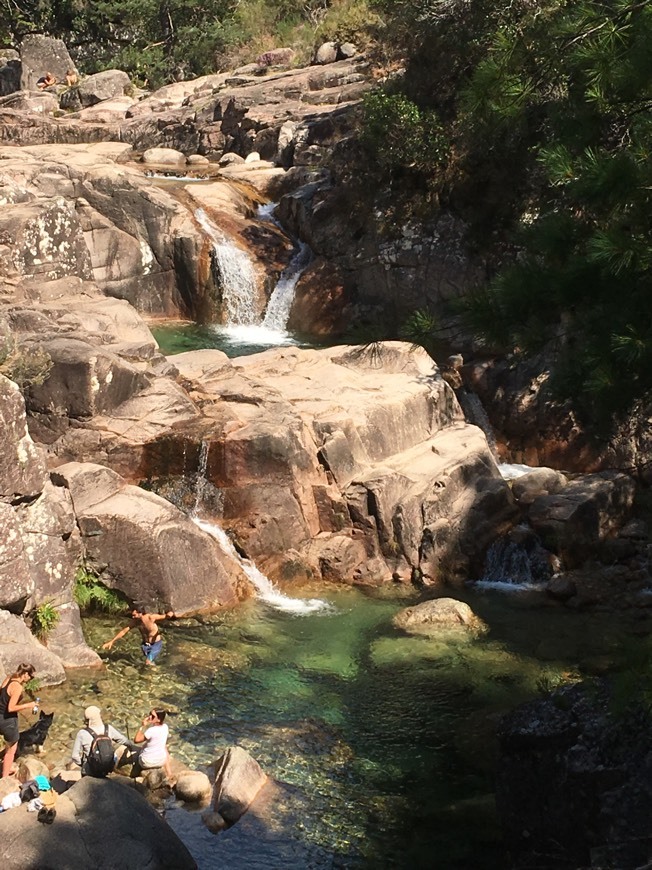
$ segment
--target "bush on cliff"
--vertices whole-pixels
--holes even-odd
[[[469,241],[499,268],[496,279],[467,302],[468,321],[478,336],[507,351],[534,352],[552,344],[558,353],[553,386],[559,398],[570,399],[587,424],[606,429],[652,392],[652,243],[649,235],[652,129],[649,113],[652,95],[652,65],[649,60],[652,35],[652,8],[649,3],[622,0],[606,5],[593,0],[568,4],[557,0],[536,4],[522,0],[507,4],[453,0],[376,0],[388,22],[384,39],[393,51],[408,53],[404,77],[390,81],[387,92],[411,101],[421,118],[434,111],[450,144],[445,171],[438,165],[412,164],[420,179],[405,191],[417,213],[442,204],[463,216],[471,225]],[[404,167],[403,154],[397,153],[393,165],[378,163],[388,186]],[[386,141],[401,133],[403,118],[387,116]]]
[[[83,613],[95,612],[118,613],[123,612],[127,607],[127,601],[118,591],[107,588],[93,571],[81,565],[76,572],[73,592],[74,598]]]

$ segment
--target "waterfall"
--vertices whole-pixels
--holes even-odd
[[[263,321],[263,326],[283,333],[286,329],[297,283],[302,274],[311,261],[313,256],[311,250],[307,244],[300,242],[298,250],[286,268],[282,273],[270,298]]]
[[[201,508],[204,495],[209,483],[206,475],[210,444],[207,440],[202,439],[195,482],[195,500],[191,518],[195,524],[215,540],[223,552],[237,563],[255,587],[261,600],[280,610],[302,615],[319,611],[329,611],[333,609],[329,603],[320,599],[300,599],[285,595],[273,585],[271,581],[258,569],[252,561],[241,557],[226,533],[219,525],[201,519],[198,514]]]
[[[195,213],[195,217],[212,242],[214,259],[220,276],[227,321],[225,326],[215,328],[229,344],[241,346],[273,346],[295,344],[294,340],[286,331],[287,324],[298,280],[312,259],[312,253],[308,245],[300,242],[295,243],[295,252],[290,262],[281,275],[271,295],[265,314],[261,322],[256,311],[257,290],[253,264],[247,252],[225,237],[219,228],[214,225],[204,210],[200,208]],[[273,216],[277,203],[267,203],[258,207],[257,216],[260,221],[268,221],[282,229]]]
[[[536,535],[529,526],[522,524],[513,529],[509,534],[493,543],[487,552],[483,577],[475,584],[481,587],[507,590],[524,589],[540,589],[550,578],[553,572],[550,552],[545,549]]]
[[[516,479],[528,473],[533,470],[533,467],[517,463],[499,463],[498,468],[503,478],[508,481]]]
[[[206,476],[209,451],[209,441],[202,440],[200,448],[195,488],[195,500],[193,510],[193,515],[197,514],[201,506],[208,481]]]
[[[255,273],[251,260],[247,253],[225,237],[210,220],[204,210],[200,208],[195,213],[196,219],[213,243],[213,252],[222,283],[223,297],[227,313],[227,326],[248,326],[255,325],[257,321],[255,304],[257,296]]]
[[[198,517],[193,517],[193,522],[216,541],[224,553],[234,559],[241,567],[258,592],[259,598],[277,609],[299,615],[305,615],[311,613],[332,611],[332,605],[322,599],[300,599],[283,594],[255,565],[251,560],[245,559],[240,556],[226,533],[220,526],[203,520]]]

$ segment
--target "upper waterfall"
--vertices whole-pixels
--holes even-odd
[[[224,302],[227,314],[226,326],[256,325],[258,319],[255,306],[256,294],[256,282],[254,269],[249,255],[220,232],[210,219],[204,210],[200,208],[195,213],[195,217],[213,243],[213,251],[222,282]]]
[[[238,345],[281,345],[294,343],[294,339],[287,333],[287,325],[297,283],[301,275],[312,259],[312,252],[306,243],[295,242],[295,253],[287,267],[283,271],[271,295],[263,318],[259,317],[256,304],[257,296],[256,277],[253,263],[248,253],[229,239],[224,234],[211,220],[203,208],[198,208],[195,217],[212,242],[215,262],[220,275],[224,304],[226,311],[226,323],[218,329],[230,343]],[[276,226],[280,226],[273,216],[277,203],[268,203],[259,207],[257,216],[260,220],[273,222]]]

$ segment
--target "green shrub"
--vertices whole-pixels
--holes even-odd
[[[389,170],[406,169],[430,175],[445,163],[448,152],[448,146],[442,125],[433,111],[423,110],[402,94],[380,90],[368,94],[364,101],[364,115],[363,140],[382,168]]]
[[[109,613],[118,613],[124,611],[128,603],[118,591],[110,589],[101,582],[95,573],[81,565],[76,572],[73,595],[82,612],[99,611]]]
[[[48,636],[60,621],[60,613],[54,604],[50,601],[44,601],[37,607],[32,616],[31,629],[33,634],[42,641],[46,640]]]
[[[330,40],[338,42],[352,42],[361,48],[365,47],[369,41],[371,30],[381,23],[381,18],[370,6],[369,0],[341,0],[341,2],[333,2],[323,15],[315,34],[317,43]]]
[[[19,347],[16,343],[4,342],[0,352],[0,373],[12,380],[23,390],[33,385],[42,385],[48,378],[53,365],[51,357],[42,347]]]
[[[29,696],[33,698],[40,691],[41,687],[41,681],[38,679],[33,677],[24,685],[24,690]]]

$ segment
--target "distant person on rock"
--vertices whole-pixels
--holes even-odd
[[[67,70],[66,77],[66,82],[67,86],[71,88],[76,86],[78,83],[78,75],[76,71],[72,68]]]
[[[57,80],[51,72],[47,72],[37,80],[37,87],[42,90],[57,84]]]
[[[123,745],[134,749],[134,744],[118,730],[111,725],[105,725],[102,719],[101,711],[97,706],[91,705],[84,710],[84,727],[77,732],[71,755],[72,762],[80,768],[83,776],[104,777],[114,769],[116,761],[113,744]]]
[[[26,710],[37,711],[38,705],[33,701],[21,704],[20,700],[25,686],[34,676],[35,670],[33,664],[23,663],[18,665],[16,671],[4,679],[0,687],[0,733],[5,739],[5,750],[2,765],[2,779],[13,774],[13,766],[19,738],[19,731],[18,712]]]
[[[110,640],[103,644],[102,649],[111,649],[114,642],[123,637],[133,628],[138,628],[141,633],[142,639],[141,648],[145,657],[146,664],[153,666],[156,659],[162,651],[163,641],[157,623],[166,619],[176,618],[176,614],[172,610],[163,614],[147,613],[134,608],[131,612],[132,622],[119,632]]]
[[[142,725],[137,732],[134,738],[136,744],[144,743],[145,744],[138,752],[135,762],[135,772],[137,776],[143,770],[155,768],[163,768],[167,778],[172,779],[169,752],[167,748],[167,741],[170,730],[165,722],[167,711],[163,710],[152,709],[147,717],[142,720]]]

